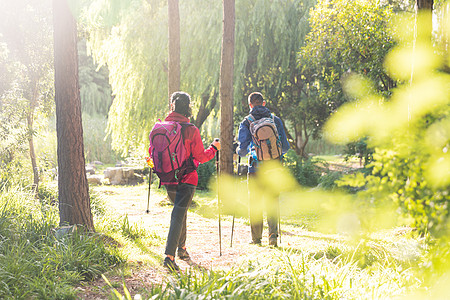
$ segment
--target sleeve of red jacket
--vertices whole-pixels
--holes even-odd
[[[199,130],[197,127],[193,127],[192,134],[191,149],[191,153],[194,159],[201,163],[204,163],[212,159],[217,151],[214,147],[210,146],[208,148],[204,149]]]

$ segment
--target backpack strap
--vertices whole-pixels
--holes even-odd
[[[255,117],[251,114],[249,114],[246,118],[249,122],[250,124],[254,122],[255,121],[256,121]]]

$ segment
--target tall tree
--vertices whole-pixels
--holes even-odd
[[[233,114],[233,85],[234,63],[235,23],[235,0],[223,0],[223,29],[221,57],[220,72],[220,85],[219,89],[220,93],[220,108],[221,114],[220,129],[221,127],[220,136],[222,146],[220,158],[220,169],[221,173],[233,174],[233,170]]]
[[[103,28],[97,25],[111,19],[112,4],[104,3],[105,7],[94,5],[86,10],[83,17],[86,27],[89,32],[88,44],[97,61],[108,65],[111,72],[110,78],[115,96],[108,121],[114,148],[125,151],[137,146],[144,151],[148,138],[148,134],[155,122],[167,109],[167,43],[167,10],[167,0],[154,0],[150,1],[128,0],[127,14],[120,14],[121,18],[112,24],[108,22]],[[286,70],[295,59],[296,53],[303,44],[304,38],[308,30],[308,12],[315,0],[247,0],[235,2],[236,12],[234,83],[233,100],[240,118],[247,113],[248,106],[245,100],[248,93],[245,83],[250,76],[257,83],[267,77],[273,67]],[[190,17],[181,19],[180,33],[181,45],[181,67],[182,79],[180,88],[191,94],[193,101],[193,121],[199,128],[210,115],[217,116],[216,111],[218,107],[222,26],[223,14],[220,0],[188,0],[179,2],[181,15]],[[272,85],[275,92],[280,82],[274,74]]]
[[[172,93],[180,90],[180,78],[181,74],[180,67],[180,28],[179,5],[179,0],[168,0],[168,23],[169,47],[168,70],[168,87],[169,97]]]
[[[434,0],[416,0],[416,12],[417,14],[421,14],[420,18],[418,20],[418,25],[417,23],[418,30],[421,30],[427,32],[430,38],[430,43],[431,41],[431,34],[433,29],[433,25],[432,14],[434,4]]]
[[[392,18],[392,8],[380,6],[378,2],[373,0],[358,0],[350,2],[345,0],[320,0],[316,6],[311,12],[310,23],[311,29],[306,38],[306,45],[300,49],[298,60],[298,75],[290,80],[291,84],[280,90],[289,96],[279,102],[284,107],[280,110],[286,113],[286,119],[293,122],[295,147],[298,154],[306,156],[305,147],[310,136],[314,137],[320,135],[322,127],[329,117],[339,106],[345,102],[353,100],[348,94],[344,94],[343,89],[346,78],[353,74],[363,74],[370,78],[374,84],[372,88],[384,95],[389,95],[397,82],[390,77],[383,64],[384,58],[395,43],[389,23]],[[285,89],[292,89],[292,92],[284,92]]]
[[[60,213],[60,225],[83,225],[88,230],[94,230],[93,219],[91,211],[88,186],[85,168],[83,137],[81,113],[81,105],[78,78],[77,31],[76,23],[68,4],[67,0],[53,0],[54,48],[55,84],[56,117],[57,137],[59,209]]]
[[[33,181],[36,192],[39,184],[39,169],[34,145],[35,127],[35,118],[39,113],[47,114],[51,109],[50,101],[52,92],[50,86],[52,74],[52,66],[51,16],[48,12],[51,1],[21,0],[5,4],[0,17],[0,41],[4,42],[7,49],[5,60],[14,65],[13,70],[14,75],[12,80],[7,80],[9,87],[4,90],[0,91],[0,95],[8,94],[10,98],[12,94],[26,101],[18,101],[27,105],[16,105],[16,112],[22,112],[27,127],[29,152],[33,173]],[[13,94],[11,89],[15,89]]]

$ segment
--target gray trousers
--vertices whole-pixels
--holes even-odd
[[[193,196],[196,189],[196,186],[189,184],[181,183],[177,185],[165,185],[170,200],[174,205],[171,215],[171,219],[169,231],[166,244],[165,254],[175,256],[176,248],[182,248],[185,246],[186,238],[186,225],[187,211],[192,201]]]
[[[279,201],[278,196],[269,192],[265,192],[263,187],[257,185],[256,174],[258,173],[248,173],[249,208],[250,221],[252,241],[255,242],[260,242],[262,237],[263,229],[263,207],[266,207],[269,236],[273,234],[277,237],[278,235],[278,211],[279,207],[278,202]]]

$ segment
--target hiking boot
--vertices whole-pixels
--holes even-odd
[[[269,237],[269,246],[277,247],[277,234],[273,233],[275,234],[271,234]]]
[[[179,258],[183,260],[189,260],[190,258],[190,256],[186,249],[180,248],[179,247],[177,251],[178,255],[178,259]]]
[[[172,260],[168,257],[166,257],[163,264],[165,268],[166,268],[171,272],[179,272],[179,268],[177,264],[176,264],[174,260]]]
[[[253,240],[249,243],[252,245],[256,245],[261,246],[261,239],[255,239],[257,240]]]

